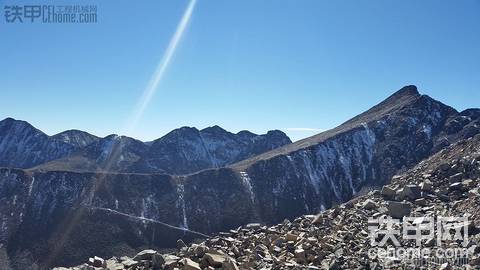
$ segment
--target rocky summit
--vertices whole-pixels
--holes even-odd
[[[413,266],[417,269],[480,269],[480,134],[473,138],[456,143],[443,150],[404,173],[393,177],[392,182],[381,189],[373,190],[346,203],[336,206],[317,215],[306,215],[271,226],[266,226],[258,223],[248,224],[189,245],[178,239],[176,251],[166,253],[153,250],[145,250],[132,257],[115,257],[105,260],[98,257],[92,257],[85,263],[79,266],[68,268],[54,268],[55,270],[132,269],[138,270],[151,269],[225,269],[229,270],[242,269],[414,269],[409,267]],[[371,221],[389,217],[400,217],[410,216],[411,220],[404,219],[395,224],[397,230],[406,222],[423,223],[427,218],[441,216],[455,216],[469,219],[464,229],[469,231],[464,247],[469,251],[468,259],[462,263],[431,261],[424,257],[420,265],[411,265],[396,256],[383,257],[369,253],[374,247],[371,242],[379,240],[382,227],[371,229]],[[422,245],[428,247],[436,247],[438,239],[432,235],[420,240]],[[447,248],[456,248],[463,244],[463,240],[444,239],[443,246]],[[415,245],[415,241],[397,238],[401,246],[410,247]],[[387,247],[393,247],[395,242],[387,242]]]

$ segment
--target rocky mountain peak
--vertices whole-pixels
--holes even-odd
[[[391,97],[402,98],[400,97],[407,96],[419,96],[420,94],[416,86],[414,85],[408,85],[403,87],[390,96]]]
[[[201,130],[199,131],[202,132],[212,133],[223,134],[227,133],[229,132],[217,125],[213,125],[215,126],[208,127]]]
[[[81,131],[82,130],[70,129],[72,130],[67,130],[52,136],[53,139],[59,140],[72,145],[79,148],[80,147],[84,147],[94,142],[99,140],[99,137],[93,135],[87,132]]]
[[[188,138],[197,137],[199,133],[199,131],[196,127],[183,126],[183,127],[175,129],[171,131],[162,137],[153,141],[152,146],[153,148],[159,141],[166,140],[176,140],[179,138]]]
[[[268,131],[266,135],[268,136],[277,137],[285,137],[287,136],[283,131],[279,130],[271,130],[269,131]]]
[[[26,129],[24,128],[31,129],[32,131],[36,131],[41,132],[32,126],[32,125],[25,121],[19,120],[13,119],[15,118],[8,117],[1,121],[0,122],[0,129],[9,129],[13,131],[17,130]]]
[[[256,136],[257,135],[247,130],[243,130],[241,131],[240,131],[236,134],[239,136],[246,138],[248,138]]]
[[[0,166],[23,168],[27,168],[47,161],[55,159],[68,154],[75,150],[75,147],[69,144],[53,139],[27,122],[13,119],[14,118],[7,118],[0,122]]]

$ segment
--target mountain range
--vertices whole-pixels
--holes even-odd
[[[421,95],[415,86],[406,86],[375,106],[335,128],[292,144],[282,132],[273,131],[263,135],[256,135],[245,131],[233,135],[216,126],[199,131],[193,128],[180,128],[149,144],[129,138],[112,135],[102,139],[83,133],[49,137],[26,123],[8,119],[0,122],[0,164],[8,168],[0,169],[0,216],[2,223],[0,234],[0,255],[4,264],[16,269],[41,269],[56,265],[75,265],[94,255],[107,256],[133,255],[143,247],[172,248],[180,238],[186,242],[253,222],[273,224],[305,214],[318,213],[389,182],[393,176],[406,170],[450,145],[478,134],[480,130],[480,109],[470,109],[460,112],[426,95]]]
[[[259,135],[246,131],[241,131],[236,134],[227,131],[218,126],[209,127],[201,130],[191,127],[183,127],[172,131],[159,139],[146,143],[126,136],[110,135],[104,138],[100,138],[83,131],[75,130],[69,130],[50,137],[26,122],[8,118],[0,122],[0,167],[10,167],[48,171],[54,170],[88,172],[105,171],[112,172],[186,174],[209,168],[218,168],[291,143],[290,139],[282,132],[277,130],[270,131],[263,135]]]

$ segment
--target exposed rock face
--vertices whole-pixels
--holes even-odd
[[[264,135],[257,135],[247,131],[242,131],[236,134],[228,132],[218,126],[214,126],[201,130],[194,128],[184,127],[173,131],[161,138],[153,142],[147,152],[141,159],[126,170],[132,172],[141,172],[146,173],[157,172],[173,174],[185,174],[209,168],[219,168],[233,163],[268,151],[290,143],[290,139],[281,131],[270,131]]]
[[[76,146],[63,141],[52,138],[35,128],[26,122],[22,121],[18,121],[11,118],[6,118],[0,122],[0,166],[7,167],[27,168],[39,164],[68,155],[76,150]]]
[[[266,134],[259,135],[246,131],[242,131],[236,134],[228,132],[217,126],[207,128],[199,131],[195,128],[185,127],[173,131],[163,137],[152,142],[146,143],[125,136],[111,135],[104,138],[99,138],[86,132],[75,130],[69,130],[50,137],[26,122],[8,118],[0,122],[0,167],[29,168],[36,170],[49,171],[53,170],[60,171],[94,172],[99,171],[122,172],[153,173],[186,174],[209,168],[218,168],[268,151],[292,142],[282,131],[270,131]]]
[[[64,172],[37,172],[28,174],[21,170],[9,169],[1,169],[0,174],[0,211],[3,224],[0,239],[1,243],[9,243],[8,248],[16,269],[31,269],[18,261],[28,260],[24,264],[34,264],[27,258],[35,259],[40,265],[61,264],[69,264],[80,261],[94,252],[100,256],[106,256],[110,254],[131,254],[135,248],[145,245],[160,247],[174,247],[180,237],[188,242],[206,235],[194,231],[209,233],[230,227],[235,227],[248,222],[253,214],[252,205],[243,203],[249,201],[249,193],[246,192],[240,178],[236,178],[233,171],[228,169],[210,170],[188,177],[174,177],[166,175],[117,174],[95,174]]]
[[[402,228],[403,223],[422,224],[426,221],[424,217],[468,217],[468,241],[465,247],[469,251],[468,260],[445,262],[438,260],[433,252],[423,259],[430,259],[429,264],[421,269],[478,269],[480,265],[480,185],[480,134],[472,139],[460,142],[433,156],[407,172],[394,178],[388,189],[397,190],[410,186],[410,188],[422,186],[426,182],[432,183],[431,191],[422,193],[423,205],[418,204],[418,199],[408,198],[402,202],[403,196],[386,197],[378,191],[372,191],[365,195],[316,215],[306,215],[271,226],[264,226],[257,224],[249,224],[208,238],[202,242],[180,247],[177,251],[165,253],[148,250],[141,252],[134,257],[135,267],[130,266],[132,259],[125,257],[107,259],[107,265],[118,265],[118,269],[142,270],[159,269],[350,269],[413,269],[412,264],[393,256],[379,257],[371,257],[369,252],[372,247],[370,233],[380,232],[377,242],[381,241],[382,235],[379,230],[385,230],[385,224],[374,224],[369,218],[387,218],[389,213],[389,205],[395,204],[401,207],[408,207],[410,216],[416,217],[413,221],[399,220],[394,229]],[[422,247],[436,248],[459,248],[460,241],[444,240],[441,246],[435,247],[436,235],[419,240]],[[469,188],[462,190],[449,190],[451,176],[461,173],[460,183]],[[417,239],[409,239],[392,234],[403,248],[415,246]],[[83,269],[96,262],[94,257],[85,264],[68,269]],[[387,241],[384,248],[393,247],[393,242]],[[154,264],[154,255],[161,256],[156,261],[162,263]],[[153,255],[146,259],[144,253]]]
[[[142,142],[126,136],[111,135],[100,139],[80,149],[68,156],[45,163],[33,168],[33,170],[37,170],[50,171],[54,170],[58,171],[63,170],[69,171],[86,172],[108,171],[115,172],[121,171],[130,166],[137,161],[147,152],[148,146]]]
[[[30,258],[26,264],[36,261],[41,265],[67,265],[80,262],[93,255],[106,256],[128,254],[133,256],[136,249],[146,246],[161,248],[176,246],[178,237],[187,242],[207,234],[230,229],[251,222],[273,224],[305,214],[318,212],[348,200],[369,188],[386,184],[394,174],[413,166],[421,160],[452,143],[477,132],[478,117],[473,109],[458,121],[459,112],[418,92],[414,86],[404,88],[375,107],[334,129],[295,143],[284,146],[224,168],[207,170],[184,176],[174,176],[155,174],[106,174],[59,172],[28,172],[6,169],[0,172],[0,199],[4,203],[1,210],[2,218],[9,227],[2,232],[11,258],[16,262]],[[189,129],[180,131],[183,139],[177,146],[179,136],[167,135],[165,140],[152,143],[145,156],[153,149],[162,149],[173,155],[187,149],[192,149],[185,157],[183,165],[197,163],[209,166],[200,160],[218,161],[218,157],[224,157],[231,145],[239,145],[237,140],[221,139],[226,144],[204,143],[220,131],[197,131]],[[147,168],[139,165],[146,162],[150,168],[182,172],[175,164],[163,161],[157,164],[169,164],[164,168],[154,167],[158,159],[139,158],[132,168]],[[240,133],[235,135],[254,139],[249,133]],[[304,261],[300,250],[296,253],[299,260]],[[340,262],[332,262],[332,267],[338,269]],[[447,132],[448,125],[460,126]],[[397,197],[396,189],[390,196]],[[367,208],[375,209],[371,203]]]
[[[242,171],[241,175],[252,187],[256,202],[256,208],[264,221],[273,223],[288,218],[296,217],[300,213],[309,213],[328,208],[336,204],[346,201],[366,187],[383,185],[396,173],[412,166],[449,144],[478,132],[478,115],[468,112],[469,116],[457,131],[446,134],[445,128],[460,115],[455,110],[427,96],[419,94],[414,86],[407,86],[371,109],[334,129],[292,144],[282,147],[231,166],[235,170]]]

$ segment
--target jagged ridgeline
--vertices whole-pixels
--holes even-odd
[[[99,138],[86,132],[75,130],[66,131],[53,136],[48,136],[25,121],[19,121],[11,118],[0,121],[0,166],[47,171],[66,171],[89,172],[107,171],[112,172],[186,174],[204,169],[221,167],[276,148],[291,143],[290,139],[282,132],[277,130],[271,131],[263,135],[258,135],[247,131],[243,131],[233,134],[217,126],[206,128],[202,130],[189,127],[183,127],[172,131],[159,139],[145,143],[135,139],[124,136],[110,135],[104,138]]]
[[[5,168],[0,171],[0,190],[2,226],[1,239],[4,256],[15,269],[30,269],[31,265],[47,266],[77,264],[92,256],[134,255],[138,250],[148,247],[158,249],[175,247],[178,238],[187,242],[201,237],[254,222],[273,224],[305,214],[315,213],[349,200],[366,189],[387,183],[394,174],[407,169],[449,145],[477,134],[479,130],[480,109],[471,109],[460,112],[425,95],[421,95],[413,85],[401,89],[376,106],[333,129],[291,144],[284,134],[277,131],[259,135],[243,132],[221,136],[207,135],[212,133],[217,134],[217,127],[206,130],[177,130],[162,139],[147,144],[123,137],[92,138],[92,142],[83,147],[77,140],[61,140],[44,135],[33,135],[48,140],[28,149],[42,149],[46,145],[68,145],[68,151],[38,150],[23,151],[28,154],[29,161],[20,166],[3,162],[5,166],[31,169],[19,169]],[[8,142],[19,142],[12,132],[23,128],[12,127],[14,120],[6,119],[0,126],[1,135],[0,154],[11,158],[21,151]],[[42,156],[47,153],[52,154],[47,159]]]

